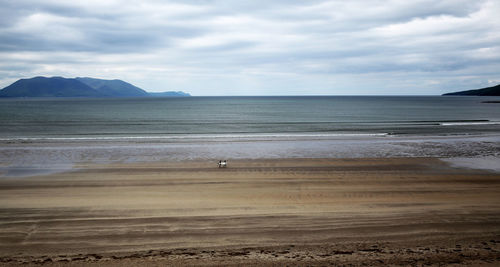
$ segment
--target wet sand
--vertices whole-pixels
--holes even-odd
[[[62,266],[108,265],[115,266],[158,265],[348,265],[407,265],[498,266],[500,262],[500,173],[453,167],[436,158],[374,159],[287,159],[230,161],[228,169],[217,169],[217,162],[202,161],[112,164],[79,164],[74,171],[43,176],[2,178],[0,182],[0,265],[39,264]]]

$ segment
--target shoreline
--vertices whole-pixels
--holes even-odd
[[[80,164],[76,171],[24,178],[0,179],[0,265],[35,264],[41,263],[57,266],[107,265],[116,266],[153,265],[284,265],[365,264],[378,266],[423,264],[494,265],[500,263],[500,174],[487,171],[454,167],[436,158],[378,158],[324,159],[275,159],[231,160],[227,169],[217,169],[215,161],[157,162],[140,163]]]
[[[98,144],[102,143],[117,144],[139,144],[148,143],[169,144],[184,143],[183,140],[187,143],[208,143],[231,142],[273,141],[353,141],[374,140],[415,141],[428,139],[433,140],[460,139],[480,139],[499,138],[500,134],[493,132],[441,134],[432,134],[428,133],[416,134],[406,134],[402,133],[398,134],[390,132],[331,133],[325,132],[291,132],[289,133],[245,133],[223,134],[172,134],[152,136],[122,136],[118,135],[114,136],[74,137],[27,136],[23,137],[0,137],[0,144],[5,145],[39,144],[77,144],[83,143]]]
[[[428,136],[373,136],[314,139],[296,140],[251,140],[196,142],[189,141],[176,143],[164,143],[157,140],[129,141],[90,141],[74,140],[70,142],[30,142],[0,143],[0,177],[18,177],[22,176],[48,174],[71,170],[80,164],[95,163],[102,164],[115,163],[154,162],[177,162],[213,160],[277,159],[324,158],[340,159],[345,158],[419,158],[423,157],[440,158],[483,158],[487,157],[500,158],[500,135],[496,134],[486,135]],[[455,160],[456,163],[464,165],[464,160]],[[499,170],[490,166],[481,164],[490,169]]]

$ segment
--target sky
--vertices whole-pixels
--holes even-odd
[[[496,0],[403,0],[371,1],[273,0],[234,1],[204,0],[170,1],[156,0],[88,0],[84,1],[28,0],[0,0],[0,89],[19,79],[40,76],[86,77],[124,80],[151,92],[170,91],[183,91],[198,95],[431,95],[454,91],[492,86],[500,83],[500,3]]]

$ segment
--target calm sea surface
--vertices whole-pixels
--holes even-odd
[[[482,102],[500,100],[498,97],[436,97],[201,97],[179,98],[91,99],[0,99],[0,177],[30,176],[71,170],[79,164],[121,162],[139,162],[200,160],[216,162],[221,159],[277,158],[367,158],[412,157],[467,158],[480,159],[488,169],[497,168],[500,155],[500,104]],[[474,161],[473,166],[478,167],[478,162]]]
[[[402,97],[327,96],[329,97],[211,97],[165,98],[102,99],[0,99],[0,140],[19,139],[102,139],[153,138],[175,139],[190,138],[233,138],[315,136],[381,135],[387,134],[402,135],[448,135],[494,133],[500,133],[500,104],[481,102],[500,99],[488,97],[444,97],[440,96]]]

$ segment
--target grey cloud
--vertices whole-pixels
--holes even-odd
[[[448,83],[456,75],[477,77],[477,84],[484,83],[485,79],[500,79],[491,69],[500,61],[498,53],[500,22],[494,15],[500,11],[500,5],[494,1],[445,0],[441,1],[424,0],[416,1],[333,1],[317,0],[309,1],[232,1],[210,0],[164,1],[155,0],[135,2],[138,6],[130,6],[129,2],[118,3],[114,6],[97,2],[93,4],[51,0],[43,1],[29,0],[5,1],[0,8],[0,60],[7,63],[0,65],[0,82],[16,72],[21,74],[56,75],[61,72],[80,76],[107,75],[111,78],[130,78],[139,85],[143,83],[155,88],[162,88],[161,83],[167,83],[195,94],[203,94],[218,87],[232,86],[233,92],[248,92],[250,84],[267,87],[292,87],[286,82],[293,78],[294,88],[310,85],[327,91],[316,91],[321,94],[336,93],[332,79],[359,89],[359,93],[369,92],[370,88],[361,88],[363,77],[371,81],[375,72],[382,86],[392,83],[405,84],[402,80],[412,79],[423,88],[428,86],[427,79],[440,80],[436,73],[441,74],[441,83]],[[479,56],[477,50],[491,48]],[[249,81],[247,85],[240,84],[241,80]],[[208,82],[212,76],[218,82]]]

